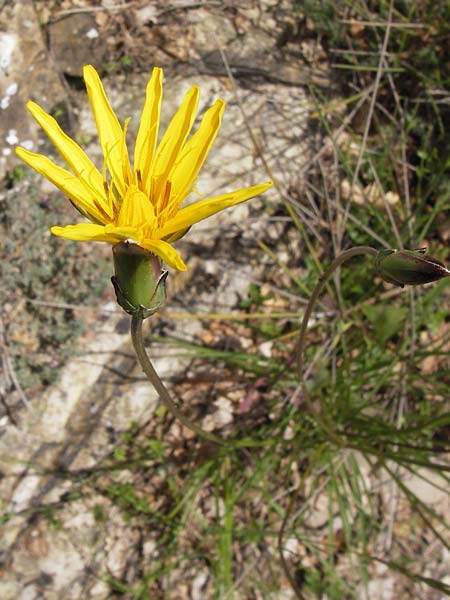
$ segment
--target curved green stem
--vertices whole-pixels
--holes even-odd
[[[318,299],[325,285],[332,274],[344,263],[351,258],[358,255],[369,255],[374,257],[378,255],[378,251],[369,246],[356,246],[339,254],[330,265],[320,278],[307,305],[303,318],[299,335],[297,351],[297,376],[299,381],[303,386],[303,379],[304,353],[306,337],[306,333],[310,317]]]
[[[188,419],[179,409],[173,401],[167,389],[154,368],[146,352],[143,341],[142,330],[143,319],[138,316],[133,316],[131,322],[131,332],[132,342],[139,361],[143,370],[147,377],[154,387],[166,408],[186,427],[201,437],[209,441],[219,445],[226,445],[226,442],[217,436],[204,430],[200,427]]]
[[[323,420],[314,408],[305,388],[303,372],[304,368],[304,353],[306,340],[306,336],[309,320],[319,297],[324,287],[331,276],[341,265],[351,258],[358,255],[367,255],[376,257],[378,253],[374,248],[367,246],[356,246],[339,254],[333,261],[320,278],[312,294],[307,306],[303,317],[299,335],[297,350],[297,376],[303,392],[303,396],[307,404],[309,412],[314,416],[316,420],[329,435],[331,439],[342,447],[342,442],[340,439]],[[286,510],[278,535],[277,544],[283,570],[290,584],[299,600],[304,600],[304,596],[289,569],[283,554],[283,549],[282,545],[285,531],[295,503],[295,496],[293,495]],[[287,479],[289,479],[289,473]]]

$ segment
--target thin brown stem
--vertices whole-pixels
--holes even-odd
[[[322,292],[325,285],[333,273],[345,262],[355,256],[360,255],[367,255],[375,257],[379,253],[374,248],[367,246],[356,246],[339,254],[333,261],[320,278],[312,294],[305,311],[303,318],[299,335],[297,350],[297,374],[299,382],[303,392],[303,397],[306,402],[308,410],[322,428],[337,445],[342,446],[343,443],[341,439],[329,426],[318,413],[313,406],[307,393],[304,382],[304,353],[306,341],[306,336],[309,320],[319,297]],[[278,550],[283,570],[298,599],[304,600],[303,594],[289,569],[283,553],[283,539],[288,522],[295,504],[295,496],[293,495],[286,510],[278,535]]]

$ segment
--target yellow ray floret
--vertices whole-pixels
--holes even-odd
[[[226,208],[245,201],[266,191],[273,183],[268,182],[200,201],[182,208],[182,203],[193,189],[198,175],[219,130],[225,106],[224,100],[219,99],[206,111],[196,132],[190,136],[197,110],[199,95],[199,88],[195,85],[188,91],[158,145],[158,138],[162,93],[162,69],[155,67],[148,83],[131,165],[126,143],[127,121],[121,126],[109,102],[98,74],[90,64],[82,70],[104,157],[102,172],[91,162],[79,145],[62,131],[55,119],[33,102],[27,102],[28,109],[65,160],[70,170],[58,166],[46,157],[19,147],[15,150],[19,157],[62,191],[83,216],[92,222],[63,227],[55,226],[50,229],[55,236],[78,241],[101,241],[114,244],[130,240],[158,256],[170,266],[181,271],[187,270],[183,260],[170,243],[185,234],[192,225]]]

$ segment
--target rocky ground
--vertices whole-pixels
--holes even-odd
[[[163,123],[167,123],[185,91],[195,82],[202,90],[200,113],[219,96],[228,101],[223,126],[197,185],[202,194],[211,194],[275,178],[279,186],[263,196],[198,225],[178,245],[189,267],[186,275],[170,274],[168,305],[149,325],[157,338],[148,349],[162,378],[204,428],[226,435],[251,407],[249,386],[235,371],[203,364],[162,338],[205,343],[215,348],[234,347],[270,355],[271,346],[257,347],[251,329],[236,322],[214,320],[188,315],[237,312],[252,283],[283,281],[284,274],[257,243],[277,244],[277,257],[296,270],[303,247],[282,208],[282,196],[296,197],[303,173],[317,146],[310,115],[313,107],[306,86],[329,86],[326,61],[313,35],[298,39],[292,1],[249,1],[244,8],[233,2],[113,2],[17,0],[0,3],[1,172],[5,182],[0,199],[2,297],[0,339],[3,365],[0,450],[2,473],[0,491],[3,520],[0,596],[7,599],[103,599],[115,597],[110,579],[133,585],[143,577],[144,565],[158,560],[159,532],[144,524],[127,521],[119,507],[101,491],[110,477],[106,469],[97,479],[98,489],[83,487],[83,478],[110,459],[124,435],[173,442],[173,461],[189,465],[192,458],[192,434],[166,416],[156,413],[157,396],[137,365],[129,339],[129,319],[115,304],[110,280],[110,248],[96,244],[83,245],[50,237],[48,225],[74,223],[74,210],[51,186],[20,166],[12,153],[16,143],[50,155],[53,151],[23,107],[30,97],[54,114],[97,164],[102,160],[81,79],[82,64],[92,63],[101,71],[111,101],[121,120],[131,115],[130,138],[135,133],[146,81],[154,64],[165,68]],[[193,562],[174,567],[166,589],[152,592],[155,598],[211,598],[211,578],[204,563]],[[273,564],[275,553],[262,553],[242,560],[244,580],[252,570],[277,581],[278,591],[264,596],[256,588],[243,586],[242,598],[292,598],[289,584]],[[121,482],[135,486],[159,510],[165,507],[164,478],[149,459],[148,472],[122,471]],[[394,598],[395,582],[381,567],[372,580],[373,599]],[[302,298],[279,296],[273,309],[296,311],[302,307]],[[318,496],[310,528],[323,529],[328,515]],[[208,504],[211,499],[204,490],[198,502],[205,516],[218,509]],[[443,510],[449,499],[434,492],[433,502]],[[200,537],[194,525],[189,535]]]
[[[15,515],[3,528],[3,572],[0,584],[2,598],[110,598],[111,591],[104,574],[133,582],[137,562],[154,554],[156,542],[125,522],[121,513],[99,494],[67,503],[73,485],[61,472],[80,473],[93,468],[109,457],[121,435],[134,423],[146,431],[158,399],[137,366],[130,344],[127,316],[116,307],[108,280],[111,268],[109,248],[54,240],[48,234],[48,224],[73,222],[73,209],[50,185],[28,172],[22,178],[12,149],[18,143],[35,151],[54,152],[23,107],[29,97],[58,116],[73,136],[86,144],[88,155],[101,164],[95,129],[80,78],[83,64],[90,62],[102,71],[110,99],[121,120],[131,115],[130,138],[135,132],[147,78],[154,64],[165,67],[163,123],[172,115],[184,92],[195,82],[202,90],[200,113],[220,95],[228,104],[222,130],[197,186],[205,195],[267,180],[264,162],[270,159],[272,171],[287,187],[294,183],[310,152],[307,118],[306,71],[300,71],[296,58],[282,52],[280,37],[290,22],[290,6],[258,3],[244,11],[224,7],[137,2],[124,6],[109,3],[21,1],[2,3],[2,66],[3,112],[0,132],[4,141],[1,166],[8,182],[3,192],[3,237],[10,240],[4,249],[2,320],[2,349],[5,368],[1,448],[3,478],[1,482],[2,511]],[[286,222],[276,216],[280,193],[274,190],[265,197],[202,223],[179,245],[188,264],[188,275],[170,275],[167,309],[151,323],[158,335],[217,344],[252,343],[250,332],[235,325],[209,325],[207,321],[185,318],[188,313],[230,313],[247,294],[250,283],[264,279],[264,269],[273,268],[257,247],[257,240],[277,239]],[[198,385],[185,378],[191,360],[179,358],[180,350],[154,343],[151,349],[158,372],[167,382],[180,383],[177,394],[197,407],[197,417],[208,430],[231,426],[244,393],[230,372],[191,373],[190,378],[204,380]],[[169,597],[206,598],[207,574],[200,570]],[[57,529],[40,511],[45,507],[59,507]],[[165,436],[179,440],[190,435],[173,422]],[[96,521],[93,508],[108,511],[108,522]],[[326,75],[317,67],[309,75],[323,81]]]

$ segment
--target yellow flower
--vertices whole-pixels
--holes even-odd
[[[25,162],[49,180],[64,193],[83,216],[92,222],[51,228],[54,235],[73,240],[118,243],[128,240],[157,255],[173,268],[183,271],[187,269],[182,259],[171,243],[185,234],[191,226],[223,209],[247,200],[265,191],[271,186],[270,182],[238,190],[181,207],[185,198],[193,191],[198,173],[218,132],[225,105],[220,98],[206,112],[196,132],[187,140],[195,119],[200,89],[194,85],[187,93],[158,145],[157,143],[162,95],[162,68],[155,68],[148,83],[134,151],[133,169],[130,162],[126,142],[128,118],[122,128],[111,107],[97,72],[91,65],[86,65],[83,73],[92,110],[95,118],[104,158],[102,173],[97,169],[77,143],[65,134],[53,118],[31,100],[26,106],[68,164],[72,172],[58,166],[46,157],[18,147],[15,152]]]

